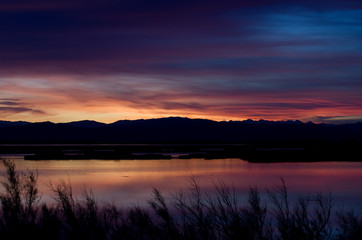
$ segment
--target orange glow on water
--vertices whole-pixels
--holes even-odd
[[[44,195],[42,201],[52,201],[52,194],[49,188],[49,182],[56,184],[62,180],[66,182],[70,180],[76,197],[80,198],[84,189],[91,189],[98,200],[103,201],[114,201],[120,205],[146,204],[152,196],[152,189],[157,188],[166,194],[189,189],[191,177],[195,178],[203,191],[209,194],[213,194],[214,184],[222,181],[229,185],[234,186],[239,196],[243,202],[250,186],[256,186],[262,193],[280,183],[281,176],[285,181],[291,195],[331,191],[337,205],[358,205],[362,195],[359,184],[362,180],[362,163],[334,162],[312,163],[285,163],[253,164],[237,159],[208,160],[196,159],[183,160],[179,159],[167,160],[137,160],[103,161],[97,160],[85,161],[24,161],[19,159],[15,161],[19,170],[31,169],[38,169],[39,175],[40,192]]]

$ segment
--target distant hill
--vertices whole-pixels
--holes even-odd
[[[251,120],[241,121],[227,121],[219,122],[202,119],[194,119],[174,117],[166,118],[143,120],[123,120],[108,124],[88,120],[68,123],[63,123],[41,122],[37,123],[0,121],[0,143],[118,143],[248,143],[261,141],[270,142],[311,141],[362,141],[362,123],[348,124],[340,125],[305,123],[298,121],[269,121],[263,120],[255,121]]]
[[[0,128],[2,127],[17,126],[25,125],[30,124],[29,122],[21,121],[13,121],[15,122],[9,121],[0,121]]]
[[[67,123],[63,123],[63,125],[74,126],[72,127],[87,128],[95,128],[102,127],[106,125],[108,125],[107,124],[95,121],[85,120],[81,121],[79,121]]]

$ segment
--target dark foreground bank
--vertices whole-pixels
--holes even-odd
[[[222,183],[215,184],[216,196],[211,197],[205,194],[195,181],[191,180],[191,187],[184,191],[167,196],[154,189],[153,198],[148,201],[149,207],[143,208],[139,207],[125,208],[108,203],[99,204],[95,200],[91,192],[85,190],[83,199],[77,200],[73,198],[71,185],[63,182],[57,185],[50,185],[56,201],[54,205],[40,205],[37,184],[37,175],[33,172],[20,173],[16,171],[14,162],[2,159],[2,165],[7,169],[7,174],[3,178],[0,195],[1,208],[0,215],[0,239],[7,239],[262,239],[362,239],[362,218],[360,213],[336,211],[333,207],[333,200],[331,194],[318,193],[300,197],[296,202],[290,202],[286,185],[282,179],[280,185],[268,191],[269,199],[267,203],[261,202],[257,187],[250,188],[248,199],[244,205],[240,205],[233,188]]]
[[[362,144],[358,142],[338,142],[330,143],[309,142],[297,143],[293,142],[289,143],[271,143],[238,144],[134,144],[0,144],[0,155],[18,154],[23,155],[25,160],[86,160],[93,159],[106,160],[139,159],[171,159],[175,158],[186,159],[196,158],[211,159],[239,158],[251,162],[305,162],[328,161],[361,161],[360,149]]]

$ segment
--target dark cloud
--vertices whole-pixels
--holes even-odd
[[[0,106],[15,106],[20,105],[22,104],[18,101],[20,100],[12,99],[1,99],[0,97]]]
[[[4,107],[0,106],[0,112],[3,114],[8,114],[19,113],[28,112],[36,114],[45,114],[45,112],[40,110],[30,109],[31,108],[17,107]]]
[[[4,99],[0,98],[0,113],[3,115],[14,114],[27,112],[33,114],[45,114],[45,112],[41,110],[29,108],[30,107],[26,107],[26,104],[22,103],[17,99]]]
[[[339,124],[346,124],[351,123],[362,122],[362,115],[357,115],[359,116],[316,116],[310,119],[312,121],[319,123]]]
[[[186,61],[197,59],[203,60],[213,58],[224,58],[234,50],[236,55],[248,55],[253,57],[272,50],[275,58],[275,47],[286,46],[293,48],[303,47],[311,41],[317,41],[317,39],[304,39],[298,43],[289,39],[281,39],[279,43],[270,41],[270,36],[264,35],[264,31],[272,31],[279,37],[283,38],[283,29],[278,29],[281,25],[288,29],[285,25],[285,19],[279,20],[264,18],[271,13],[277,16],[284,14],[281,9],[285,9],[292,4],[281,1],[260,1],[253,3],[241,1],[126,1],[84,2],[80,4],[63,3],[63,1],[52,1],[51,4],[45,1],[33,1],[31,5],[24,1],[18,1],[14,3],[2,3],[1,26],[2,31],[8,33],[1,38],[1,60],[7,64],[3,68],[13,67],[18,68],[32,68],[36,65],[36,71],[44,70],[73,71],[77,68],[86,71],[97,71],[97,67],[106,68],[110,71],[150,71],[159,63]],[[328,27],[324,21],[310,23],[322,27]],[[299,25],[305,24],[309,18],[305,17],[298,21]],[[308,2],[307,6],[313,6],[318,9],[320,4]],[[275,21],[276,26],[270,23],[271,20]],[[224,68],[221,62],[218,68]],[[77,66],[70,68],[75,62]],[[300,14],[306,13],[299,10]],[[19,11],[14,11],[18,7]]]

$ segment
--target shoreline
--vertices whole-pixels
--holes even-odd
[[[237,158],[254,163],[293,162],[324,162],[328,161],[351,162],[361,162],[360,153],[358,144],[354,145],[338,144],[301,145],[295,144],[212,144],[173,144],[168,144],[0,144],[0,155],[23,155],[25,160],[88,160],[92,159],[107,160],[144,160],[163,159],[167,160],[176,159],[186,159],[197,158],[210,160],[215,159]]]

